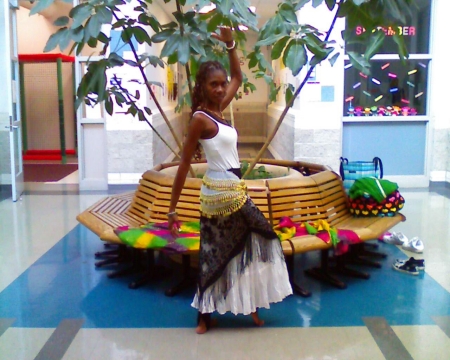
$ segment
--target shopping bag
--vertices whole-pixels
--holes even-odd
[[[367,177],[375,177],[380,179],[383,178],[383,167],[381,159],[378,157],[374,157],[372,161],[350,161],[346,158],[340,157],[340,174],[343,181],[344,188],[347,193],[353,184],[355,180],[360,178]]]

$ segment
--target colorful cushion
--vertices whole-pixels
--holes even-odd
[[[350,211],[354,216],[361,217],[373,217],[377,216],[382,217],[386,216],[391,217],[395,215],[399,211],[403,208],[405,201],[403,197],[397,189],[389,195],[382,201],[378,203],[375,199],[367,195],[363,196],[353,199],[349,198],[350,207]]]

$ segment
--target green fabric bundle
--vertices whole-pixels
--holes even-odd
[[[355,180],[352,186],[349,191],[349,196],[352,200],[362,196],[369,196],[373,198],[378,202],[382,201],[389,195],[398,189],[398,184],[390,181],[382,179],[378,179],[374,177],[366,177]]]

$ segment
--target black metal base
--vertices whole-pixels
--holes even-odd
[[[355,244],[350,247],[350,251],[341,256],[341,257],[345,263],[371,267],[376,268],[380,268],[383,266],[379,262],[372,260],[368,259],[368,257],[373,257],[382,259],[388,256],[381,253],[365,250],[364,244]]]
[[[331,274],[329,270],[330,269],[325,270],[320,267],[319,267],[317,268],[316,268],[305,270],[305,274],[308,276],[320,281],[322,281],[331,285],[339,289],[346,289],[347,285],[339,279]]]
[[[290,283],[294,293],[299,295],[303,297],[309,297],[311,296],[311,292],[303,288],[295,283],[295,270],[294,255],[293,255],[286,256],[287,269],[288,269]]]
[[[125,263],[130,261],[130,258],[127,246],[125,245],[117,245],[117,249],[112,250],[108,250],[104,252],[99,252],[95,253],[95,258],[104,258],[104,259],[96,262],[94,267],[99,268],[105,266]]]
[[[130,283],[129,283],[128,287],[131,289],[136,289],[145,285],[152,281],[159,280],[160,280],[172,274],[171,270],[163,266],[155,266],[145,271],[135,280]]]
[[[346,289],[347,285],[342,281],[332,274],[332,270],[329,266],[328,250],[321,250],[321,262],[320,267],[309,269],[304,271],[306,275],[315,279],[329,284],[339,289]]]
[[[379,248],[378,244],[368,243],[367,242],[362,244],[356,244],[356,250],[360,256],[370,257],[375,258],[383,259],[387,258],[387,254],[377,251],[371,251]],[[368,249],[372,249],[373,250],[368,250]]]
[[[172,297],[185,290],[195,285],[196,281],[191,275],[190,256],[186,254],[182,256],[182,274],[183,276],[180,282],[170,288],[166,289],[165,296]]]
[[[337,259],[337,265],[329,268],[331,272],[350,277],[358,278],[366,280],[370,278],[370,274],[360,271],[354,269],[348,268],[344,262],[343,260]]]

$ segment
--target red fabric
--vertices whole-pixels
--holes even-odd
[[[59,59],[60,59],[64,62],[72,62],[72,64],[75,60],[75,57],[62,54],[19,54],[18,56],[19,62],[28,63],[35,63],[56,62],[58,58]]]

